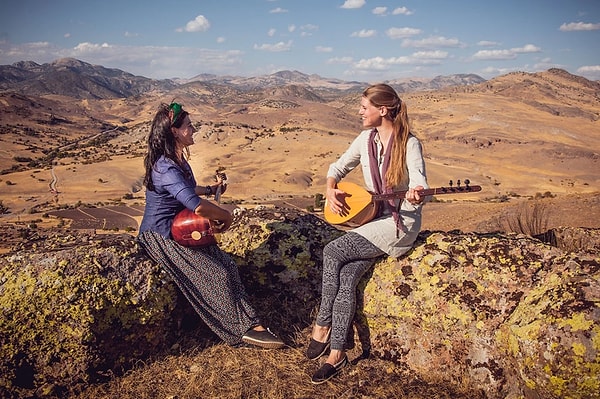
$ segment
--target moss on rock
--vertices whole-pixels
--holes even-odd
[[[400,260],[385,259],[377,264],[365,285],[364,311],[371,333],[372,351],[380,356],[405,363],[426,380],[444,380],[481,389],[490,398],[522,397],[559,398],[565,397],[586,398],[598,391],[600,307],[599,273],[600,265],[596,252],[569,254],[527,236],[491,234],[460,234],[423,232],[413,250]]]
[[[34,392],[36,396],[58,395],[68,387],[100,380],[107,370],[131,367],[130,361],[151,353],[165,343],[164,331],[170,322],[169,313],[176,304],[177,294],[172,284],[165,282],[161,271],[139,251],[133,237],[126,235],[95,236],[81,241],[81,235],[75,232],[47,237],[39,242],[29,242],[25,248],[0,258],[0,305],[2,313],[0,320],[0,390],[10,396],[28,396]]]
[[[560,230],[555,234],[565,246],[561,249],[522,235],[422,232],[412,251],[399,260],[384,257],[359,285],[359,306],[355,322],[363,351],[409,366],[422,380],[478,389],[488,398],[591,398],[599,391],[598,378],[600,370],[600,262],[596,230]],[[59,231],[53,234],[31,238],[0,259],[0,396],[8,398],[59,395],[74,385],[91,383],[131,366],[132,362],[153,355],[171,344],[179,322],[180,294],[168,276],[147,258],[130,235],[98,235],[88,232]],[[219,236],[220,246],[235,259],[252,302],[263,319],[287,337],[310,326],[320,299],[322,248],[327,242],[343,234],[313,215],[299,211],[275,208],[238,211],[231,229]],[[564,249],[576,247],[575,242],[586,242],[579,253]]]

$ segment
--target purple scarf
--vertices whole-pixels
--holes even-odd
[[[378,132],[376,128],[372,128],[369,138],[369,161],[371,178],[373,183],[375,194],[388,194],[393,192],[391,187],[387,187],[385,180],[385,175],[390,163],[391,150],[393,145],[394,135],[391,136],[388,146],[384,154],[383,166],[381,174],[378,166],[377,145],[375,138]],[[390,209],[396,223],[396,234],[397,238],[400,229],[404,230],[393,198],[383,203],[386,209]],[[382,206],[379,211],[377,216],[381,215],[384,209]]]

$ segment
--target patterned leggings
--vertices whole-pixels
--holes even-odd
[[[386,254],[365,238],[356,233],[349,232],[326,245],[323,251],[323,265],[322,296],[321,303],[315,323],[320,326],[331,326],[331,349],[346,350],[346,338],[351,327],[356,308],[356,288],[361,278],[366,271],[370,269],[380,256]]]
[[[238,267],[228,254],[215,245],[199,248],[192,248],[181,246],[174,241],[152,231],[147,231],[138,236],[138,241],[150,257],[168,272],[200,317],[217,336],[230,345],[238,345],[242,343],[241,337],[251,328],[261,324],[254,310],[248,301],[246,292],[239,275]]]

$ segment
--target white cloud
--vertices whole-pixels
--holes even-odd
[[[414,13],[405,7],[400,7],[395,9],[392,12],[393,15],[411,15]]]
[[[478,60],[511,60],[517,58],[518,54],[531,53],[536,53],[541,52],[540,48],[532,44],[528,44],[524,46],[519,48],[506,49],[492,50],[481,50],[476,52],[471,58]]]
[[[387,7],[377,7],[372,10],[372,14],[384,16],[387,14]]]
[[[355,9],[363,7],[366,3],[366,1],[364,0],[345,0],[344,4],[340,7],[346,9]]]
[[[577,69],[576,73],[587,78],[591,80],[600,80],[600,65],[592,65],[590,66],[583,66]]]
[[[70,38],[71,37],[71,33],[66,33],[62,36],[65,38]]]
[[[402,65],[438,65],[442,63],[440,62],[448,57],[448,53],[443,51],[426,51],[422,52],[416,52],[409,56],[392,57],[388,58],[379,57],[375,57],[367,59],[362,59],[356,62],[352,67],[358,70],[369,71],[367,70],[385,71],[390,69],[395,66]]]
[[[296,30],[296,26],[293,24],[292,24],[288,26],[288,32],[292,33]]]
[[[224,37],[219,37],[216,39],[217,43],[224,43],[226,40],[226,38]]]
[[[534,64],[533,69],[535,71],[543,71],[547,70],[551,68],[565,68],[563,67],[565,66],[554,63],[551,58],[543,58],[538,61]]]
[[[415,59],[415,63],[427,63],[428,60],[442,60],[448,58],[448,52],[444,51],[437,50],[435,51],[421,51],[413,53],[411,57],[414,61]]]
[[[351,57],[335,57],[328,59],[326,62],[326,64],[332,65],[339,64],[350,64],[353,62],[353,58]]]
[[[472,57],[473,59],[482,60],[504,60],[515,59],[517,56],[517,54],[510,50],[506,49],[504,50],[481,50],[476,52]]]
[[[110,49],[112,46],[107,43],[97,44],[86,42],[82,42],[84,43],[80,43],[76,46],[74,48],[75,53],[84,54],[92,52],[96,52],[103,49]]]
[[[292,45],[292,41],[291,40],[286,43],[284,42],[279,42],[275,44],[265,44],[259,45],[255,44],[253,48],[256,50],[266,51],[271,52],[279,52],[288,51],[290,50]]]
[[[482,40],[478,42],[477,45],[484,47],[491,47],[499,45],[500,43],[492,41]]]
[[[481,70],[480,75],[490,77],[507,74],[511,72],[520,71],[524,71],[524,68],[520,67],[509,68],[487,67]]]
[[[396,39],[405,38],[417,35],[421,33],[421,30],[416,28],[410,28],[406,27],[402,28],[397,28],[393,27],[395,28],[390,28],[386,31],[386,35],[392,39]]]
[[[577,69],[577,72],[589,72],[600,73],[600,65],[594,65],[592,66],[583,66]]]
[[[534,53],[541,52],[541,50],[540,48],[536,46],[531,44],[528,44],[523,47],[519,48],[514,48],[510,50],[513,51],[516,53]]]
[[[376,36],[376,31],[374,30],[368,30],[362,29],[362,30],[355,32],[352,33],[351,36],[352,37],[367,38]]]
[[[316,52],[323,53],[329,53],[333,51],[333,48],[331,47],[320,46],[316,46],[315,49]]]
[[[188,22],[184,28],[179,28],[175,31],[181,32],[185,31],[186,32],[202,32],[207,31],[210,27],[210,22],[203,15],[199,15],[193,20]]]
[[[72,57],[96,65],[100,65],[110,68],[117,68],[133,74],[158,79],[178,77],[188,78],[196,75],[201,72],[220,74],[239,74],[242,63],[242,57],[244,53],[238,50],[222,50],[159,46],[125,46],[106,43],[97,43],[83,42],[71,48],[61,48],[47,42],[36,42],[14,45],[7,43],[0,43],[0,55],[3,63],[11,63],[24,60],[29,60],[39,63],[49,63],[61,58]]]
[[[289,11],[280,7],[277,7],[277,8],[271,10],[268,12],[274,14],[281,13],[286,13]]]
[[[433,36],[425,39],[415,40],[405,39],[402,44],[402,47],[431,48],[442,47],[464,47],[464,44],[455,38],[446,38],[442,36]]]
[[[11,63],[19,61],[28,60],[40,63],[53,61],[58,58],[71,57],[70,50],[66,50],[58,47],[48,42],[33,42],[16,45],[12,45],[5,41],[0,41],[0,55],[3,63]]]
[[[600,23],[595,23],[597,24],[591,23],[577,22],[573,22],[571,23],[564,23],[560,26],[559,30],[562,31],[584,31],[599,30],[600,28]]]
[[[301,34],[300,32],[301,37],[307,37],[312,36],[314,32],[319,30],[319,26],[312,24],[305,24],[300,27]]]
[[[318,31],[319,27],[317,25],[311,24],[305,24],[300,27],[301,30],[306,31]]]
[[[276,29],[272,28],[267,32],[267,34],[269,37],[273,37],[275,34],[276,33]]]

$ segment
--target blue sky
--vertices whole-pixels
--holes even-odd
[[[595,80],[600,79],[600,0],[522,0],[518,1],[448,0],[175,0],[152,1],[114,0],[18,0],[3,2],[0,8],[0,64],[5,65],[24,60],[46,63],[66,56],[152,78],[190,78],[203,72],[221,75],[256,76],[283,70],[295,70],[324,77],[370,82],[415,77],[430,77],[460,73],[475,73],[487,79],[514,71],[536,72],[555,67]]]

